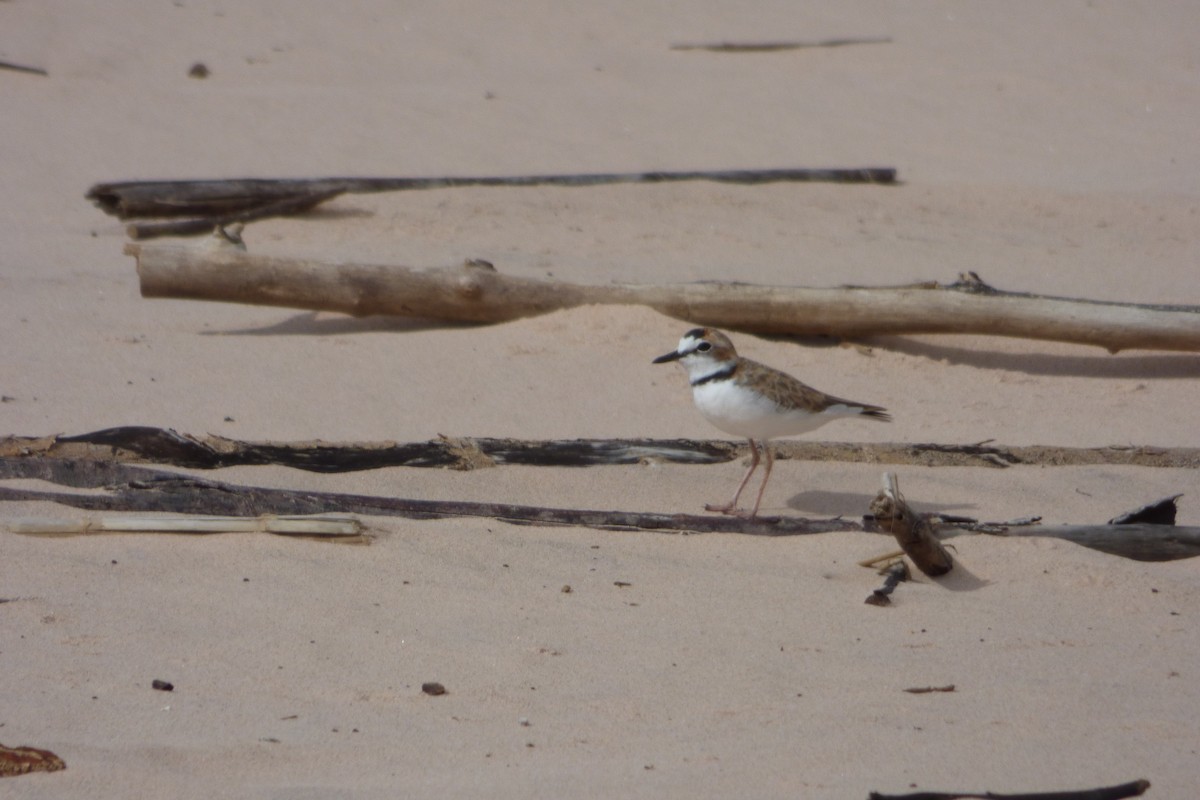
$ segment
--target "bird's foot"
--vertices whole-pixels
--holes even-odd
[[[711,512],[720,513],[745,519],[750,519],[754,517],[754,512],[739,508],[731,503],[718,505],[716,504],[705,504],[705,510]]]

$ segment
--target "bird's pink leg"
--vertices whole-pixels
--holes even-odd
[[[708,511],[729,514],[733,514],[737,513],[737,503],[743,490],[747,484],[751,476],[759,464],[760,458],[758,450],[754,439],[749,440],[752,457],[751,464],[740,484],[733,498],[729,503],[724,505],[706,504],[705,509]]]
[[[749,516],[750,520],[755,517],[759,508],[767,483],[769,480],[773,464],[773,456],[768,440],[763,440],[762,445],[765,457],[765,473],[754,507]]]

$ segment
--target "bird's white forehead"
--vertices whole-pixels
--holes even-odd
[[[700,342],[705,340],[705,329],[696,328],[689,331],[682,336],[678,345],[677,352],[682,353],[687,353],[693,351]]]

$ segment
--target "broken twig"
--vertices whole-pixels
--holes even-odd
[[[66,763],[52,751],[26,746],[10,747],[0,744],[0,777],[6,777],[27,774],[33,772],[49,772],[61,770],[66,768]]]
[[[885,473],[883,477],[883,488],[870,506],[871,512],[881,528],[892,533],[905,553],[924,574],[934,577],[946,574],[953,568],[953,559],[938,539],[930,519],[917,514],[909,508],[898,488],[898,479],[894,473]]]
[[[900,583],[909,579],[910,574],[906,564],[903,560],[897,560],[885,569],[882,574],[886,577],[883,586],[875,590],[866,599],[864,603],[879,606],[888,606],[892,602],[890,596]]]

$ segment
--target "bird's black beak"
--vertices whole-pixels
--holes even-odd
[[[676,360],[682,357],[682,354],[676,351],[672,351],[653,359],[652,363],[656,364],[665,363]]]

